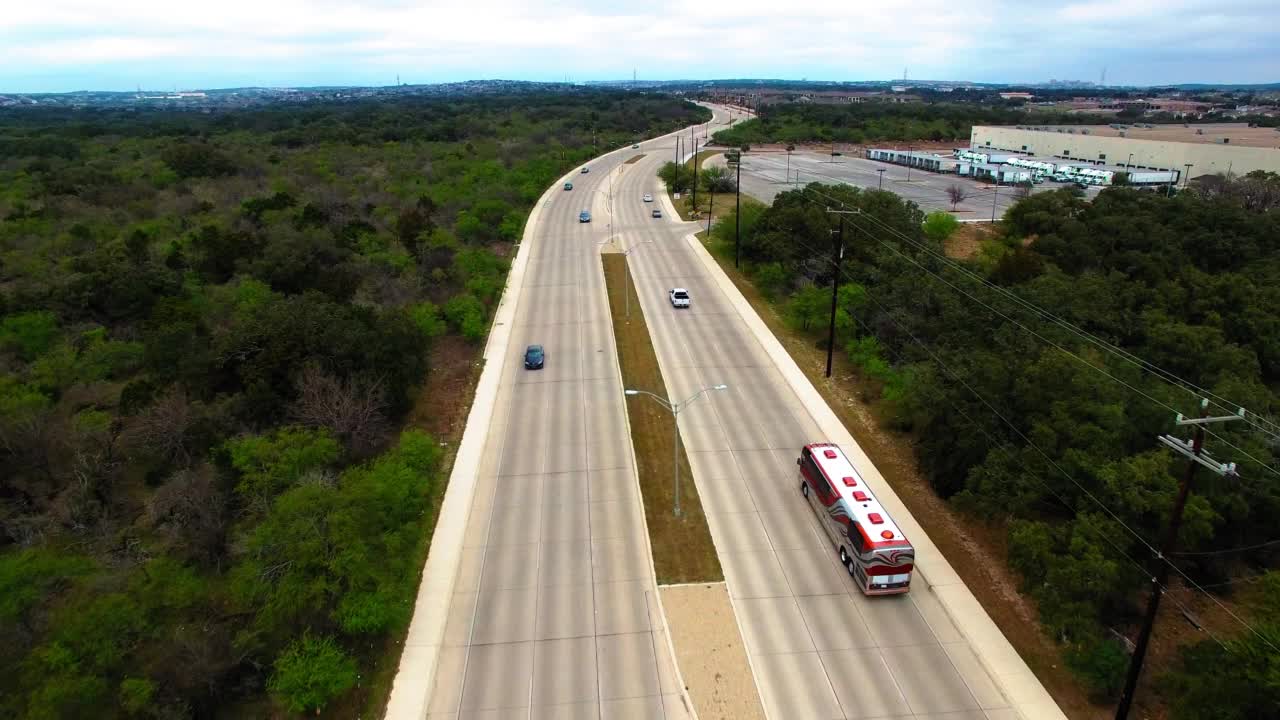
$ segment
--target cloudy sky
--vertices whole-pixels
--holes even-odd
[[[198,88],[242,86],[365,85],[435,82],[482,78],[541,80],[623,79],[635,72],[643,79],[751,77],[847,80],[909,78],[1031,82],[1055,78],[1098,81],[1105,66],[1108,84],[1280,81],[1280,0],[800,0],[690,0],[623,3],[607,0],[201,0],[11,0],[0,9],[0,92]]]

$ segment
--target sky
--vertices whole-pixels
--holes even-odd
[[[1257,83],[1280,81],[1280,3],[1276,0],[903,0],[711,0],[629,3],[605,0],[452,0],[6,0],[0,4],[0,92],[62,92],[78,90],[164,90],[251,86],[380,85],[444,82],[474,79],[569,80],[668,79],[756,78],[842,80],[933,79],[1018,83],[1063,79],[1099,81],[1104,68],[1108,85],[1142,85],[1190,82]]]

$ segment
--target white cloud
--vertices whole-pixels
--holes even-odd
[[[413,1],[405,0],[119,0],[45,0],[17,3],[0,14],[0,88],[7,77],[44,72],[74,73],[112,67],[178,66],[210,71],[229,63],[264,76],[290,68],[341,67],[354,74],[396,66],[408,73],[439,76],[443,68],[458,78],[479,75],[617,77],[636,66],[669,76],[742,75],[735,69],[748,68],[756,75],[858,78],[897,76],[905,65],[914,77],[990,78],[1034,80],[1110,65],[1136,67],[1150,80],[1175,80],[1159,76],[1169,48],[1180,48],[1218,66],[1245,48],[1255,48],[1238,69],[1256,81],[1280,72],[1280,13],[1272,0],[1038,0],[1030,3],[1011,0],[808,0],[802,4],[762,0],[658,0],[651,4],[619,5],[600,0],[530,3],[519,0]]]

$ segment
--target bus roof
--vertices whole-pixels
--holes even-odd
[[[859,473],[840,447],[831,443],[816,443],[807,445],[815,462],[846,503],[855,520],[860,524],[867,538],[875,546],[908,545],[909,541],[876,498]]]

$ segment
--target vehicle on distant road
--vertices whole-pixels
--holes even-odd
[[[585,174],[589,173],[589,168],[585,166],[581,168],[580,172],[581,174]]]
[[[652,217],[655,218],[660,218],[662,217],[661,210],[655,207],[652,211]]]
[[[652,202],[653,200],[652,195],[647,193],[643,195],[643,201],[646,202]]]
[[[632,147],[632,149],[639,149],[639,144],[633,144]]]
[[[526,369],[543,369],[545,362],[545,353],[542,345],[529,345],[526,349],[524,356],[524,365]]]
[[[569,191],[573,190],[573,183],[571,182],[566,182],[564,185],[564,189],[565,191]]]
[[[591,220],[591,215],[588,211],[584,210],[579,214],[579,223],[589,223]]]
[[[798,460],[801,492],[809,501],[827,535],[838,552],[841,563],[865,595],[908,593],[914,562],[914,548],[877,500],[849,459],[838,446],[830,443],[816,443],[804,446]]]
[[[682,288],[674,288],[669,291],[669,299],[673,307],[678,308],[689,308],[691,301],[690,297],[686,289]]]

